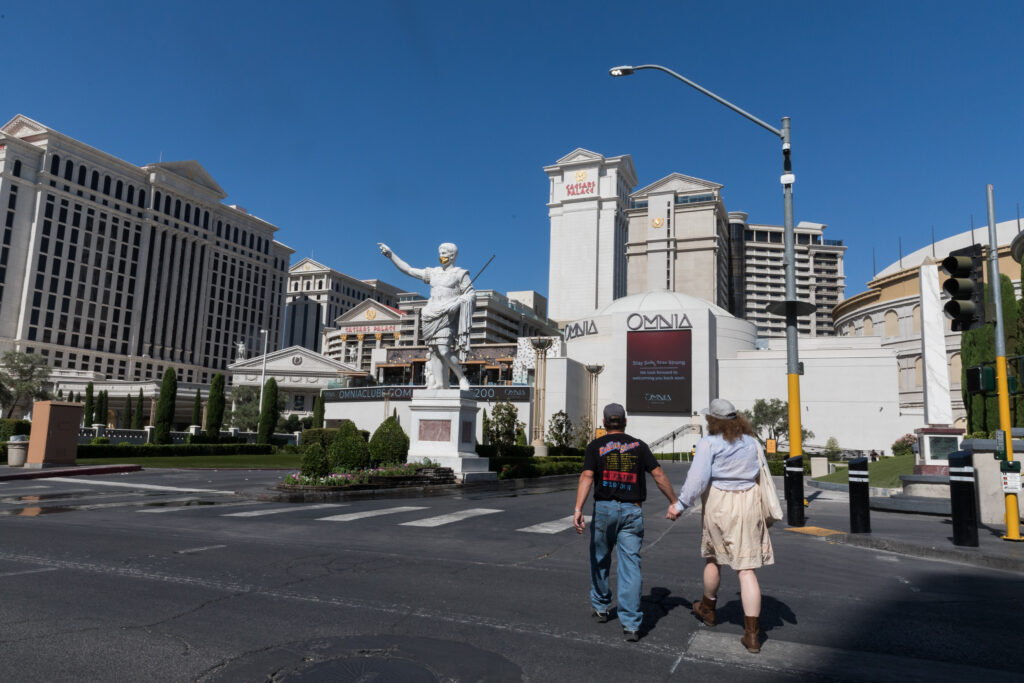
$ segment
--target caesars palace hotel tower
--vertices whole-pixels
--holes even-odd
[[[549,302],[548,316],[553,320],[562,323],[581,318],[627,294],[626,246],[629,223],[626,213],[631,189],[638,183],[630,155],[607,157],[582,149],[577,149],[544,169],[550,181],[548,209],[550,221]]]

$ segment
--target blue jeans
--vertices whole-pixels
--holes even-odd
[[[609,612],[611,604],[611,593],[608,582],[612,548],[617,548],[618,602],[618,617],[624,629],[632,631],[639,630],[642,619],[640,604],[642,583],[640,554],[644,533],[642,509],[638,504],[601,500],[595,502],[591,528],[590,558],[591,562],[591,605],[599,612]]]

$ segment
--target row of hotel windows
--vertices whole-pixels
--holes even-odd
[[[866,315],[861,321],[861,327],[857,327],[854,322],[849,322],[842,327],[841,332],[842,336],[876,336],[874,319]],[[891,309],[883,315],[883,338],[889,338],[901,336],[899,325],[899,316],[896,311]],[[912,333],[916,334],[921,332],[920,306],[914,306],[912,310]],[[948,320],[945,327],[949,327]]]
[[[203,210],[177,198],[172,199],[170,194],[154,191],[153,211],[161,211],[167,215],[208,230],[210,215],[209,210]],[[129,204],[136,203],[139,208],[146,208],[146,191],[139,188],[136,201],[136,189],[134,185],[125,183],[119,179],[114,182],[110,175],[103,174],[102,179],[102,189],[100,189],[101,178],[98,171],[93,170],[87,186],[92,190],[125,201]],[[270,240],[230,225],[218,220],[216,224],[216,235],[240,245],[264,254],[269,254]],[[74,162],[68,158],[64,163],[63,178],[70,182],[75,181]],[[59,155],[54,154],[51,159],[50,171],[52,175],[60,177],[61,160]],[[79,164],[77,176],[77,183],[85,188],[88,172],[84,165]],[[15,160],[13,175],[20,176],[20,160]]]
[[[128,376],[127,360],[106,356],[82,354],[44,348],[26,347],[26,353],[39,353],[52,367],[105,373],[108,379],[126,380],[161,379],[165,370],[165,365],[137,361],[132,363],[132,377]],[[191,369],[174,368],[178,381],[192,382],[196,373]],[[206,384],[210,378],[210,374],[203,371],[200,375],[200,382]],[[115,359],[117,369],[115,375]]]
[[[744,230],[744,241],[747,241],[783,244],[783,232],[778,231]],[[796,233],[797,245],[822,244],[822,239],[821,235],[814,235],[806,233]]]

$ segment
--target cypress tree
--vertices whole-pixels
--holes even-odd
[[[193,405],[191,425],[197,425],[201,426],[202,414],[202,404],[200,390],[197,388]]]
[[[1017,306],[1012,283],[1008,276],[1000,275],[1000,293],[1002,306],[1004,341],[1006,351],[1017,348]],[[988,336],[989,344],[985,349],[986,356],[984,360],[994,362],[996,358],[995,343],[995,321],[996,317],[993,298],[989,287],[986,286],[986,319],[992,324],[985,324],[992,329]],[[1000,423],[998,394],[991,394],[985,397],[985,421],[983,429],[989,433],[1001,428]]]
[[[177,380],[175,371],[169,367],[165,372],[162,381],[155,418],[154,443],[161,444],[172,443],[170,434],[174,420],[177,386]]]
[[[100,391],[97,397],[96,406],[94,413],[94,421],[105,426],[107,423],[107,417],[108,413],[107,406],[107,391]]]
[[[324,420],[324,399],[322,395],[314,396],[314,407],[313,412],[312,427],[318,429],[323,428]]]
[[[258,425],[257,444],[269,444],[279,417],[277,404],[278,400],[278,392],[276,380],[273,378],[269,378],[264,386],[263,397]]]
[[[58,399],[63,399],[63,391],[62,389],[58,389],[57,396]]]
[[[225,395],[225,376],[221,373],[217,373],[213,378],[207,405],[207,411],[206,432],[209,437],[215,439],[219,438],[223,423],[226,402]]]
[[[122,419],[120,422],[122,428],[127,429],[131,429],[133,424],[134,417],[132,413],[132,398],[129,393],[124,400],[125,405]]]
[[[131,424],[131,428],[137,430],[142,430],[145,423],[143,390],[140,388],[136,403],[135,412],[133,416],[133,420]]]
[[[94,387],[93,382],[90,381],[87,385],[86,390],[85,401],[83,411],[84,426],[88,427],[94,423],[94,396],[93,398]]]

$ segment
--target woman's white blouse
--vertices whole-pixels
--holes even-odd
[[[756,484],[760,469],[757,441],[749,435],[742,435],[737,441],[730,443],[719,435],[712,435],[702,439],[697,445],[693,461],[680,491],[675,508],[678,512],[691,506],[699,499],[710,484],[721,490],[745,490]]]

